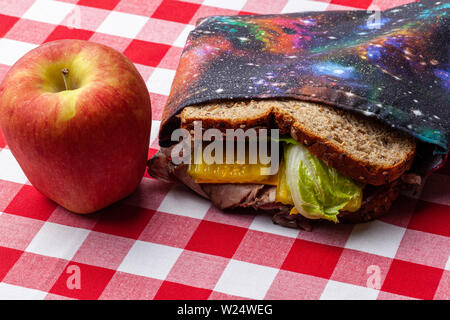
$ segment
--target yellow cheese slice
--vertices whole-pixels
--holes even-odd
[[[277,185],[278,181],[278,174],[271,175],[263,174],[269,172],[270,172],[270,164],[266,165],[257,163],[255,164],[240,164],[236,163],[232,164],[207,164],[203,162],[196,164],[190,164],[187,173],[198,183],[250,183],[272,185]]]

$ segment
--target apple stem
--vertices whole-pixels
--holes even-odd
[[[69,73],[69,70],[67,68],[63,68],[61,71],[63,76],[63,79],[66,90],[71,90],[70,88],[70,84],[68,80],[70,80],[67,77]]]

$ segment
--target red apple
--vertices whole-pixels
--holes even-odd
[[[134,66],[124,55],[109,47],[88,41],[60,40],[47,43],[27,53],[10,69],[0,87],[0,125],[8,145],[32,185],[49,198],[71,211],[79,213],[90,213],[103,208],[129,195],[139,184],[144,174],[148,152],[151,118],[150,98],[144,81]]]

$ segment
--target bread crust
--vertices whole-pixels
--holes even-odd
[[[291,116],[285,113],[275,111],[275,121],[277,126],[283,134],[288,133],[296,140],[303,145],[313,154],[318,158],[322,160],[329,166],[334,168],[340,172],[360,182],[378,186],[389,183],[397,179],[407,170],[412,166],[415,153],[415,148],[407,155],[406,160],[390,167],[375,166],[368,162],[364,162],[353,157],[330,143],[326,140],[312,134]]]
[[[355,212],[349,212],[343,211],[338,214],[339,223],[345,223],[354,224],[368,222],[378,218],[382,216],[388,212],[392,204],[397,198],[399,196],[401,183],[397,180],[384,186],[375,187],[369,194],[365,194],[361,208]],[[306,218],[300,214],[292,215],[285,211],[274,212],[272,219],[274,223],[287,227],[303,229],[307,231],[312,231],[314,223],[333,223],[322,219],[318,220],[311,220]]]
[[[251,118],[248,117],[243,120],[219,119],[190,116],[187,122],[183,109],[180,115],[181,123],[181,127],[189,130],[193,130],[193,125],[195,121],[202,121],[203,128],[216,128],[223,131],[226,129],[249,128],[257,127],[280,128],[280,134],[290,134],[296,141],[305,146],[308,150],[327,164],[345,175],[363,183],[379,186],[386,184],[398,179],[401,175],[411,167],[414,159],[417,144],[413,141],[414,146],[407,155],[404,161],[400,161],[392,166],[378,166],[354,157],[330,142],[310,132],[297,121],[293,115],[277,108],[267,108],[267,110],[261,113],[257,117]]]

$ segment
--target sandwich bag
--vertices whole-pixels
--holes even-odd
[[[427,0],[377,12],[369,11],[336,11],[267,15],[233,16],[213,16],[199,20],[195,29],[190,34],[182,54],[167,102],[163,111],[159,140],[162,147],[169,146],[172,131],[180,126],[179,120],[176,116],[184,107],[215,101],[258,99],[294,99],[325,104],[363,114],[369,118],[374,118],[417,139],[419,143],[413,170],[422,175],[427,175],[443,165],[447,157],[450,137],[449,78],[449,19],[450,3]]]

